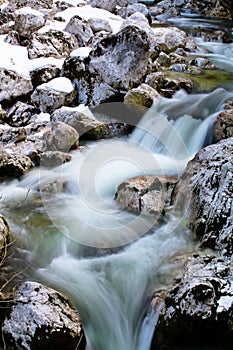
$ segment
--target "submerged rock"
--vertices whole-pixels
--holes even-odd
[[[175,350],[180,349],[191,349],[193,346],[198,349],[203,346],[211,349],[216,346],[222,349],[231,349],[232,345],[233,337],[232,323],[233,293],[232,285],[233,281],[232,268],[232,263],[228,260],[211,256],[196,256],[188,259],[183,276],[170,291],[165,300],[165,304],[160,314],[158,323],[156,327],[152,343],[151,349]]]
[[[85,349],[85,336],[82,328],[82,324],[78,313],[70,303],[67,298],[55,291],[47,287],[35,282],[24,282],[15,288],[11,296],[12,302],[8,305],[10,306],[6,311],[6,316],[2,325],[2,333],[7,349],[29,350],[33,349],[70,350],[76,349],[81,350]]]
[[[130,211],[147,213],[155,215],[161,215],[165,210],[165,206],[171,206],[171,194],[178,180],[176,177],[162,176],[140,176],[124,181],[122,184],[118,186],[116,194],[116,199],[119,204],[122,208]]]
[[[177,193],[176,204],[178,209],[187,210],[186,214],[190,226],[193,230],[203,246],[219,250],[221,254],[231,256],[233,252],[233,225],[232,218],[233,204],[232,200],[233,194],[233,188],[232,184],[233,174],[233,138],[229,138],[216,144],[211,145],[198,152],[192,161],[190,161],[185,172],[177,186]]]

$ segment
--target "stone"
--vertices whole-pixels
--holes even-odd
[[[8,112],[7,114],[6,110],[2,109],[1,104],[0,106],[0,124],[5,122],[6,121],[8,117]]]
[[[25,140],[27,136],[26,131],[24,127],[11,127],[4,125],[0,125],[0,143],[4,145],[15,144],[22,142],[20,141],[25,141]]]
[[[29,7],[23,7],[15,12],[15,25],[14,29],[21,35],[28,37],[35,31],[36,31],[42,27],[45,23],[45,18],[42,13]]]
[[[83,20],[78,16],[73,16],[75,17],[72,17],[67,25],[66,24],[65,31],[67,32],[74,35],[77,39],[78,44],[80,47],[84,46],[88,46],[88,44],[91,39],[94,35],[94,34],[88,22],[87,22]]]
[[[109,23],[106,19],[96,18],[90,18],[88,21],[88,23],[90,27],[93,32],[94,33],[101,32],[99,31],[104,31],[109,33],[113,32],[112,31],[111,27]]]
[[[0,68],[0,103],[7,104],[11,103],[17,99],[20,98],[28,96],[32,91],[33,89],[30,78],[22,75],[18,73],[15,71],[2,68]]]
[[[143,106],[148,108],[152,105],[154,101],[160,97],[159,93],[154,89],[148,85],[144,83],[138,87],[128,91],[126,94],[124,98],[124,103],[126,104],[130,104]]]
[[[30,71],[30,75],[33,87],[35,88],[39,85],[49,82],[51,80],[60,76],[61,69],[54,65],[49,65],[51,64],[36,68]]]
[[[78,93],[78,103],[92,106],[105,102],[110,102],[113,100],[119,99],[122,93],[140,84],[146,75],[148,67],[148,63],[150,55],[150,43],[146,32],[137,28],[136,26],[129,25],[121,30],[116,34],[108,36],[100,41],[95,49],[91,51],[87,57],[81,58],[77,56],[71,57],[65,60],[62,71],[62,75],[69,77],[73,82]]]
[[[169,53],[173,52],[178,48],[185,48],[186,43],[187,39],[187,34],[183,31],[175,27],[172,28],[168,27],[162,27],[160,28],[153,28],[154,35],[154,39],[156,43],[157,46],[159,47],[161,51],[163,51],[168,54]]]
[[[198,152],[194,159],[189,162],[186,170],[176,188],[176,203],[177,209],[182,211],[186,217],[190,227],[194,231],[202,246],[218,250],[222,255],[231,256],[233,247],[233,230],[232,215],[233,205],[232,201],[233,191],[232,181],[233,175],[233,161],[232,157],[233,151],[233,138],[231,137],[209,146]]]
[[[1,179],[8,178],[6,179],[12,178],[19,177],[23,175],[32,167],[32,163],[29,157],[25,156],[19,148],[14,146],[9,146],[4,148],[4,150],[0,145],[0,177]]]
[[[41,84],[36,88],[31,96],[31,101],[39,108],[41,112],[51,112],[59,108],[64,105],[71,105],[74,101],[76,97],[76,93],[74,88],[71,82],[68,78],[62,77],[57,78],[53,79],[47,83]]]
[[[134,14],[136,13],[140,13],[144,15],[144,16],[148,16],[149,12],[147,6],[143,4],[137,3],[132,3],[134,4],[130,4],[126,7],[123,7],[118,10],[117,12],[121,17],[125,18],[129,17]]]
[[[67,152],[71,149],[73,149],[77,147],[79,143],[79,136],[76,130],[72,127],[64,123],[60,122],[57,122],[52,124],[52,128],[44,133],[44,137],[46,141],[48,150],[54,150],[63,152]]]
[[[36,282],[26,281],[17,286],[11,294],[12,301],[9,305],[6,316],[2,325],[2,332],[7,349],[20,349],[29,350],[34,348],[39,349],[44,349],[59,350],[65,349],[70,350],[75,348],[79,350],[85,349],[85,338],[80,317],[78,313],[74,308],[66,297],[51,289]]]
[[[165,304],[161,311],[157,325],[153,337],[151,349],[159,349],[170,350],[191,348],[195,345],[197,349],[204,347],[209,349],[222,348],[222,339],[224,339],[224,349],[230,349],[233,340],[232,321],[233,294],[232,285],[232,261],[208,255],[200,256],[196,255],[188,259],[185,267],[183,276],[175,284],[169,292],[165,300]]]
[[[230,100],[226,102],[226,105],[223,112],[220,112],[216,119],[214,123],[213,132],[214,136],[219,140],[225,139],[231,137],[233,137],[233,99],[230,99]]]
[[[70,161],[72,157],[71,156],[70,154],[59,151],[48,151],[40,154],[39,158],[40,160],[40,166],[49,167],[51,167],[58,166]]]
[[[148,213],[154,215],[162,215],[165,211],[165,206],[171,206],[171,194],[178,180],[176,177],[162,176],[140,176],[125,181],[120,185],[118,186],[115,198],[120,206],[128,211]]]
[[[9,109],[7,121],[8,124],[14,127],[23,127],[29,124],[33,115],[35,115],[38,111],[38,110],[35,106],[19,101],[18,101]]]
[[[28,51],[28,55],[30,59],[33,59],[41,57],[52,57],[60,59],[60,58],[67,57],[71,51],[78,47],[78,41],[74,35],[67,32],[55,30],[51,29],[44,33],[36,32],[31,35],[29,39],[29,42],[27,47]]]
[[[118,1],[116,0],[89,0],[90,5],[93,7],[101,8],[106,10],[110,12],[114,12],[115,9]]]
[[[6,259],[7,252],[7,248],[9,241],[10,230],[9,227],[8,223],[4,216],[0,214],[0,267],[5,257]]]

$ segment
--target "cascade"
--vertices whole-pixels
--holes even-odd
[[[46,282],[67,294],[80,312],[88,342],[87,350],[117,350],[121,349],[138,350],[148,350],[159,310],[155,313],[149,306],[154,290],[171,282],[173,276],[180,268],[172,261],[176,255],[186,253],[194,249],[190,233],[182,224],[182,219],[171,215],[167,222],[159,224],[147,215],[134,215],[121,210],[114,201],[114,195],[119,184],[126,179],[134,176],[147,174],[168,175],[178,175],[183,172],[187,163],[204,144],[215,115],[223,106],[225,100],[233,95],[223,89],[218,89],[209,94],[188,95],[183,92],[177,94],[172,100],[162,99],[147,112],[129,139],[117,139],[101,141],[90,145],[84,153],[74,153],[72,161],[51,171],[42,168],[31,172],[22,179],[0,187],[4,204],[21,201],[27,193],[30,205],[16,210],[23,210],[25,217],[21,225],[23,232],[17,243],[23,254],[27,251],[33,266],[26,277]],[[67,192],[54,194],[52,198],[45,193],[41,192],[42,201],[33,208],[33,204],[38,196],[38,189],[49,183],[57,180],[66,181]],[[6,214],[14,227],[18,226],[13,210],[6,210]],[[32,233],[37,229],[35,221],[44,222],[39,234]]]

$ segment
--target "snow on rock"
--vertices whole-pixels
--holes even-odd
[[[88,47],[82,47],[74,50],[70,53],[70,57],[78,57],[82,59],[83,59],[89,56],[90,51],[91,53],[92,48]]]
[[[76,95],[74,88],[71,82],[68,78],[60,77],[51,80],[47,83],[42,84],[37,87],[31,96],[32,102],[43,112],[50,112],[64,105],[69,105],[73,103],[75,99]]]

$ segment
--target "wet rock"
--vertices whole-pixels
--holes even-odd
[[[18,101],[9,109],[7,121],[8,124],[15,127],[21,127],[25,126],[29,124],[32,117],[34,115],[38,112],[38,110],[35,106],[19,101]]]
[[[30,78],[22,75],[12,70],[4,69],[5,68],[0,68],[0,82],[1,80],[0,89],[0,102],[5,103],[11,103],[15,100],[22,97],[28,96],[33,89]]]
[[[125,91],[141,83],[147,72],[148,62],[150,55],[150,46],[148,37],[145,31],[143,31],[134,26],[129,25],[116,34],[108,36],[100,41],[95,50],[91,51],[88,57],[81,58],[76,56],[68,58],[64,64],[62,74],[70,78],[74,83],[78,92],[78,102],[83,104],[94,105],[113,100]]]
[[[76,97],[76,93],[74,88],[71,82],[68,78],[62,77],[57,78],[53,79],[47,83],[41,84],[36,88],[31,96],[31,101],[39,108],[41,112],[51,112],[60,107],[64,105],[71,105],[74,101]]]
[[[40,154],[39,158],[40,160],[40,165],[46,167],[51,167],[58,166],[70,161],[72,157],[71,156],[70,154],[58,151],[48,151]]]
[[[1,264],[3,260],[6,256],[7,252],[7,246],[9,242],[9,237],[10,231],[9,226],[7,222],[7,221],[4,216],[0,214],[0,264]]]
[[[2,325],[2,332],[7,349],[14,349],[29,350],[34,348],[39,349],[63,350],[64,349],[70,350],[75,348],[81,350],[85,348],[85,338],[79,314],[70,303],[67,298],[55,291],[47,287],[35,282],[24,282],[14,289],[11,298],[13,301],[7,310],[7,314]]]
[[[0,177],[1,179],[6,177],[8,178],[12,178],[19,177],[26,173],[32,166],[32,163],[29,157],[25,156],[19,148],[14,146],[15,145],[3,148],[5,149],[3,149],[0,144]]]
[[[45,66],[34,69],[30,71],[30,74],[33,87],[35,88],[39,85],[40,85],[60,76],[60,71],[61,71],[57,66],[53,65],[45,65]]]
[[[233,137],[233,101],[232,99],[227,102],[223,112],[219,113],[214,124],[213,133],[215,137],[219,140],[225,139],[226,138]]]
[[[112,31],[111,27],[109,23],[106,19],[96,18],[90,18],[88,21],[88,23],[90,27],[94,34],[95,33],[102,31],[105,31],[111,33]]]
[[[73,16],[70,21],[65,28],[65,31],[71,34],[75,35],[76,39],[77,37],[78,45],[81,46],[88,46],[88,43],[94,35],[89,23],[83,20],[78,16]]]
[[[161,311],[158,323],[153,338],[151,349],[158,349],[171,350],[187,348],[205,346],[209,348],[218,347],[225,349],[230,349],[232,344],[233,337],[232,324],[233,292],[232,287],[232,263],[228,260],[211,256],[196,256],[188,259],[183,276],[175,285],[168,294],[165,300],[165,305]],[[224,344],[221,340],[224,339]]]
[[[178,48],[184,48],[186,44],[187,38],[187,34],[183,31],[175,27],[173,28],[166,27],[162,27],[160,28],[155,28],[153,29],[155,42],[160,49],[160,50],[166,52],[164,53],[169,53],[174,51]]]
[[[51,57],[60,58],[67,57],[71,51],[78,47],[78,41],[74,35],[63,31],[54,30],[50,30],[44,33],[37,32],[32,34],[29,40],[28,47],[27,45],[29,59],[33,59],[41,57]]]
[[[45,19],[43,15],[40,11],[34,10],[32,8],[28,7],[23,7],[15,12],[15,27],[14,27],[17,32],[24,36],[30,36],[33,32],[37,30],[43,26],[45,22]]]
[[[128,91],[124,98],[124,103],[127,104],[140,105],[148,108],[152,105],[154,101],[160,97],[159,93],[154,89],[148,85],[144,83],[138,87]]]
[[[44,137],[46,141],[48,150],[54,150],[63,152],[67,152],[71,149],[73,149],[77,147],[79,143],[79,136],[76,130],[72,127],[64,123],[60,122],[55,122],[57,123],[52,124],[52,128],[44,133]]]
[[[232,201],[233,190],[232,181],[233,175],[232,171],[233,167],[233,161],[232,157],[233,151],[233,138],[229,138],[216,144],[209,146],[198,152],[194,159],[190,161],[184,174],[181,180],[177,186],[177,200],[176,198],[177,208],[185,212],[190,226],[193,230],[203,246],[219,250],[222,255],[230,256],[232,253],[233,246]]]
[[[149,213],[155,215],[161,215],[163,212],[164,214],[165,206],[171,206],[171,194],[178,180],[176,177],[160,176],[141,176],[124,181],[118,188],[116,194],[116,199],[120,206],[125,209],[129,211]]]

